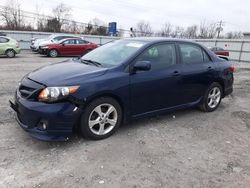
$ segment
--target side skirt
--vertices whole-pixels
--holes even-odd
[[[202,97],[200,98],[196,101],[182,105],[174,106],[175,107],[165,108],[161,109],[147,112],[140,114],[138,114],[131,116],[131,119],[136,119],[146,117],[162,114],[169,112],[171,112],[177,110],[188,108],[192,107],[197,106],[199,105],[202,99]]]

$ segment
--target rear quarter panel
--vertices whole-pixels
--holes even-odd
[[[233,63],[229,61],[223,60],[219,60],[215,62],[217,66],[218,72],[218,78],[223,87],[224,93],[224,95],[230,94],[233,89],[234,76],[232,72],[230,71],[230,67],[233,66]]]

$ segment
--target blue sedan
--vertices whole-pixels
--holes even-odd
[[[190,41],[159,38],[134,38],[114,41],[100,47],[79,58],[68,60],[43,67],[30,73],[23,78],[15,94],[15,100],[10,102],[10,106],[15,110],[17,121],[23,129],[30,133],[35,138],[43,140],[65,140],[76,130],[80,131],[85,138],[97,140],[106,138],[112,135],[124,121],[129,121],[138,118],[160,114],[179,109],[197,106],[203,111],[212,112],[218,108],[222,99],[233,91],[233,76],[234,68],[230,62],[220,59],[211,51],[199,44]]]

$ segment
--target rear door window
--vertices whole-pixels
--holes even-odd
[[[65,44],[75,44],[75,40],[74,39],[70,39],[63,42]]]
[[[9,39],[2,37],[0,37],[0,43],[6,43],[10,40]]]
[[[76,41],[76,44],[85,44],[90,43],[84,40],[78,39],[74,40]]]
[[[205,51],[198,46],[190,44],[179,44],[181,57],[183,64],[189,64],[200,63],[207,62],[211,61],[210,58]]]

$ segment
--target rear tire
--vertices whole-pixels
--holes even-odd
[[[120,125],[122,121],[122,110],[118,102],[112,98],[108,97],[102,97],[95,100],[88,105],[85,109],[81,118],[80,130],[81,130],[83,137],[89,139],[94,140],[98,140],[106,138],[110,136],[117,130]]]
[[[58,55],[58,51],[55,49],[53,49],[49,51],[49,56],[54,58],[55,57],[59,56]]]
[[[16,53],[15,52],[14,50],[10,49],[8,50],[7,50],[5,54],[8,56],[6,57],[13,58],[14,58]]]
[[[215,110],[219,107],[222,97],[223,92],[222,88],[220,84],[215,82],[216,83],[212,83],[205,93],[205,94],[203,98],[202,104],[200,105],[200,109],[205,112],[211,112]]]

